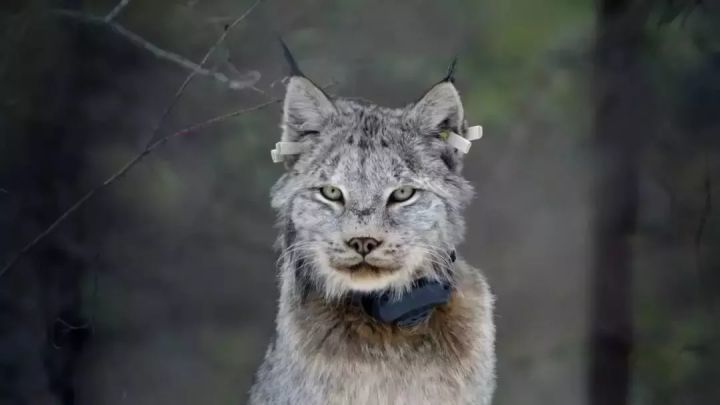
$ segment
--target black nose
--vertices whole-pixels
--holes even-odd
[[[373,250],[379,246],[382,242],[373,238],[367,237],[356,237],[352,238],[345,243],[359,253],[364,256],[368,254]]]

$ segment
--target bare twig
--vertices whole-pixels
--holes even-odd
[[[110,22],[114,19],[123,11],[125,7],[127,7],[131,0],[121,0],[104,18],[105,22]]]
[[[60,225],[76,211],[83,206],[98,193],[112,184],[122,177],[131,169],[140,162],[155,149],[163,145],[173,137],[191,132],[242,114],[260,109],[279,102],[279,98],[250,108],[229,113],[180,130],[165,136],[156,141],[153,141],[160,130],[165,120],[182,95],[186,88],[199,71],[192,70],[175,93],[173,100],[163,112],[154,127],[148,142],[143,150],[128,161],[114,173],[104,181],[91,189],[67,209],[61,215],[10,259],[5,266],[0,269],[0,277],[16,265],[19,260]],[[244,19],[262,0],[257,0],[253,5],[224,30],[216,42],[207,52],[201,63],[204,64],[222,41],[227,37],[228,33]],[[111,22],[112,25],[118,25]],[[199,68],[203,69],[200,64]]]
[[[240,115],[260,110],[274,104],[278,103],[282,100],[278,98],[248,108],[235,111],[211,118],[205,121],[191,125],[167,135],[153,142],[132,158],[105,180],[91,189],[58,217],[55,221],[28,243],[14,256],[9,261],[0,271],[0,278],[9,270],[27,253],[65,221],[72,214],[87,203],[96,194],[114,183],[122,177],[135,166],[156,149],[162,146],[173,138],[191,133]]]
[[[200,65],[182,56],[159,47],[121,25],[104,17],[90,15],[70,10],[55,10],[54,13],[58,15],[79,20],[90,24],[106,26],[135,45],[151,53],[157,57],[174,63],[182,67],[191,71],[192,76],[201,75],[212,78],[226,85],[231,89],[238,90],[252,88],[259,81],[260,77],[259,73],[254,71],[249,73],[244,80],[233,79],[222,73],[213,71],[203,67],[208,58],[207,54]],[[262,0],[258,0],[244,13],[234,21],[222,34],[219,41],[224,40],[228,32],[248,15]],[[217,42],[211,49],[210,54],[213,52],[217,45]]]
[[[247,10],[226,27],[213,45],[207,51],[200,63],[200,68],[206,70],[204,66],[215,51],[225,39],[231,30],[237,26],[241,22],[260,4],[262,0],[257,0]],[[152,143],[160,128],[160,126],[179,99],[179,97],[185,90],[190,83],[199,72],[198,70],[192,70],[178,89],[173,100],[170,105],[166,108],[156,126],[153,130],[146,146],[147,147]],[[259,79],[259,73],[253,82],[246,87],[252,87]]]
[[[238,110],[211,118],[205,121],[188,126],[171,134],[168,138],[184,135],[195,132],[199,130],[237,116],[263,109],[271,105],[278,103],[283,100],[280,97],[249,108]],[[156,144],[162,141],[162,139],[155,142],[150,146],[154,149]]]
[[[189,134],[234,117],[263,109],[274,104],[281,102],[283,98],[276,98],[260,104],[244,109],[234,111],[211,118],[206,120],[186,127],[176,131],[169,135],[151,144],[149,148],[153,149],[159,146],[158,143],[164,142],[174,137]],[[324,90],[327,90],[335,86],[338,82],[332,81],[326,85],[320,87]]]

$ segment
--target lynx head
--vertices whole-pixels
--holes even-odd
[[[272,205],[278,211],[281,234],[279,243],[283,251],[282,261],[296,285],[317,290],[329,298],[336,298],[353,291],[387,290],[398,293],[408,288],[419,276],[448,280],[451,267],[449,254],[462,239],[464,225],[462,210],[472,197],[472,188],[461,175],[461,153],[446,143],[442,135],[446,130],[464,134],[465,124],[460,97],[452,82],[452,75],[434,86],[417,101],[403,108],[393,109],[330,97],[300,73],[292,62],[293,73],[287,85],[282,122],[282,141],[302,143],[304,152],[285,159],[286,172],[272,189]]]

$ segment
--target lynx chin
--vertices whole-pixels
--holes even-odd
[[[463,210],[473,195],[472,187],[461,175],[463,154],[447,141],[447,134],[465,134],[467,129],[461,100],[453,82],[453,70],[415,102],[398,110],[329,96],[303,75],[287,52],[292,71],[283,105],[282,140],[296,150],[282,156],[286,171],[272,189],[272,205],[277,212],[281,255],[278,261],[281,291],[274,338],[257,373],[250,394],[250,405],[276,404],[378,404],[397,405],[442,404],[490,405],[495,385],[493,298],[483,275],[456,255],[456,246],[462,241],[464,229]]]

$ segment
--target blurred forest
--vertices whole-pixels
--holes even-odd
[[[269,151],[279,138],[279,104],[287,71],[276,39],[279,34],[290,44],[304,71],[334,95],[369,99],[386,106],[400,106],[413,100],[441,78],[454,55],[460,58],[457,80],[470,124],[483,124],[486,135],[467,156],[465,171],[478,193],[467,214],[469,232],[459,254],[486,272],[497,298],[499,378],[496,405],[719,404],[720,400],[720,194],[720,2],[712,0],[417,0],[395,1],[365,0],[248,0],[3,0],[0,6],[0,266],[11,264],[0,276],[0,404],[242,404],[271,335],[277,296],[273,220],[268,190],[284,169],[271,163]],[[122,174],[93,193],[15,263],[12,258],[75,203],[114,174]],[[119,173],[137,155],[142,161]]]

